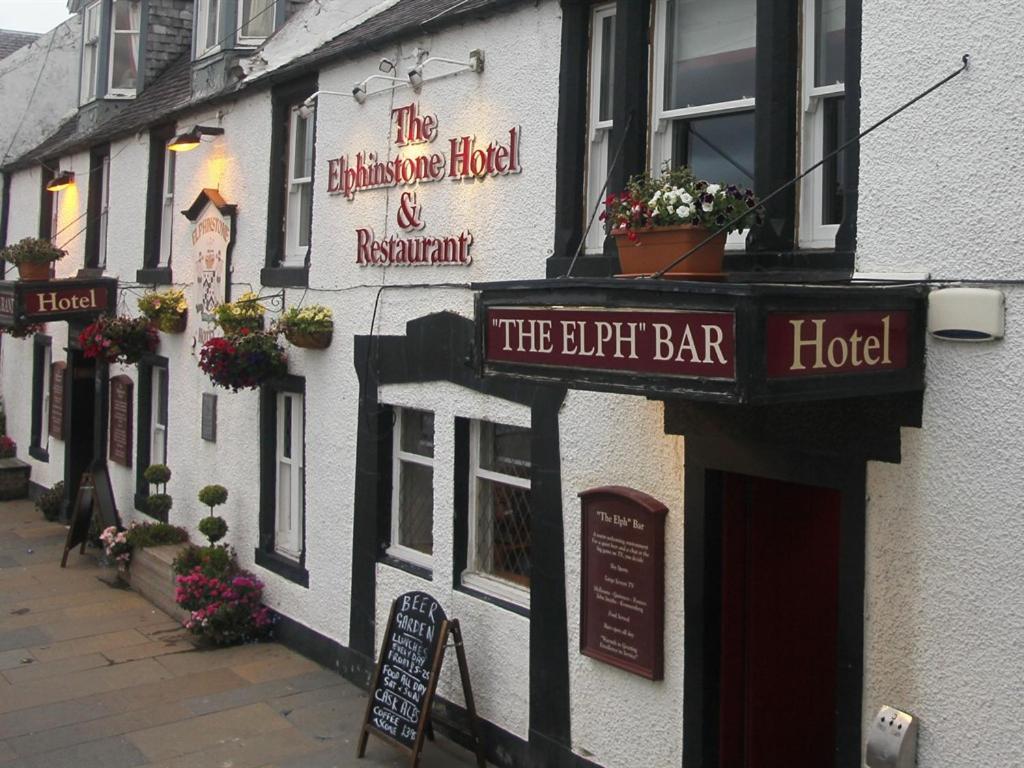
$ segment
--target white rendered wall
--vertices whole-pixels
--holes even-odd
[[[918,763],[923,768],[1024,765],[1024,744],[1018,726],[1024,716],[1021,639],[1024,628],[1024,582],[1021,451],[1024,440],[1024,405],[1018,392],[1024,351],[1024,292],[1013,286],[994,286],[1007,294],[1006,339],[978,345],[928,340],[923,427],[903,430],[902,464],[870,464],[868,476],[864,723],[885,703],[911,711],[921,722]],[[971,69],[881,129],[865,143],[861,153],[858,268],[867,271],[922,269],[939,278],[1022,280],[1020,198],[1024,160],[1020,131],[1024,116],[1020,95],[1024,64],[1017,31],[1024,25],[1024,6],[1014,0],[961,3],[943,0],[930,4],[926,18],[911,4],[881,0],[864,3],[862,124],[866,125],[958,67],[961,53],[972,53]]]

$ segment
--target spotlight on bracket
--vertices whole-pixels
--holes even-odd
[[[202,136],[215,136],[224,134],[224,129],[220,127],[209,127],[197,125],[187,131],[178,135],[167,145],[168,149],[176,152],[187,151],[194,149],[200,145]]]
[[[57,192],[66,188],[74,184],[75,176],[74,172],[67,170],[62,171],[47,183],[46,187],[47,191],[53,192]]]
[[[408,73],[408,77],[409,83],[415,92],[419,93],[422,87],[423,82],[422,69],[422,65],[418,65],[418,66],[411,68]]]
[[[382,56],[379,63],[379,71],[386,74],[394,73],[397,67],[395,61]]]
[[[365,83],[357,83],[352,90],[352,95],[357,103],[362,104],[366,101],[367,95]]]

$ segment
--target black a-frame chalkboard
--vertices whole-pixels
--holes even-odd
[[[364,757],[368,737],[371,733],[409,754],[411,768],[418,766],[425,733],[432,735],[430,724],[430,710],[449,637],[454,641],[466,705],[475,746],[478,768],[485,768],[483,745],[480,739],[466,659],[458,620],[449,620],[440,604],[425,592],[410,592],[397,597],[393,603],[384,635],[380,654],[370,689],[365,716],[358,743],[357,757]]]
[[[96,514],[102,529],[113,525],[120,529],[120,521],[114,500],[110,479],[105,462],[95,462],[91,472],[83,473],[73,504],[68,532],[62,556],[61,567],[66,567],[68,555],[75,546],[80,546],[80,552],[84,552],[89,535],[93,515]]]

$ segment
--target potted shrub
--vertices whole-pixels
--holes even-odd
[[[284,312],[278,323],[278,328],[288,341],[295,346],[312,349],[325,349],[331,344],[333,332],[333,315],[330,309],[322,305],[312,305],[305,307],[293,307]]]
[[[109,363],[120,362],[126,364],[137,363],[145,354],[155,352],[159,343],[159,337],[155,327],[146,317],[133,318],[102,316],[80,333],[79,338],[85,357],[101,359]]]
[[[226,502],[228,495],[227,489],[222,485],[212,484],[203,487],[198,494],[198,500],[203,504],[210,507],[210,515],[200,520],[198,527],[200,532],[209,540],[212,546],[226,535],[228,528],[226,521],[215,514],[214,508]]]
[[[244,331],[250,333],[263,331],[265,310],[259,302],[259,297],[251,291],[243,294],[235,301],[219,305],[214,308],[214,317],[216,322],[221,328],[225,335],[231,336],[240,334]]]
[[[64,496],[64,482],[58,481],[53,487],[41,493],[36,500],[36,506],[47,521],[55,521],[59,518]]]
[[[608,221],[617,243],[622,271],[628,275],[648,275],[663,269],[715,233],[715,238],[668,271],[669,275],[694,278],[713,277],[721,274],[726,237],[729,232],[745,229],[758,221],[760,211],[752,190],[698,180],[688,168],[664,170],[660,176],[645,174],[632,177],[621,194],[608,196],[602,218]],[[717,232],[731,222],[731,227]]]
[[[183,290],[173,288],[162,292],[151,291],[144,294],[137,302],[140,310],[146,318],[162,332],[174,334],[184,332],[187,324],[187,304]]]
[[[0,250],[0,256],[6,261],[18,267],[20,280],[48,280],[51,275],[51,265],[65,256],[67,252],[54,246],[49,240],[29,237]]]
[[[215,385],[237,391],[246,388],[257,388],[267,381],[287,372],[287,357],[283,349],[277,342],[276,334],[263,332],[243,333],[233,337],[216,337],[208,340],[201,349],[199,355],[199,366],[210,378]]]
[[[171,476],[171,470],[164,464],[152,464],[143,471],[143,478],[155,489],[147,497],[145,503],[147,513],[153,517],[167,521],[169,512],[173,505],[173,500],[166,492],[166,485]],[[157,492],[158,487],[163,489]]]

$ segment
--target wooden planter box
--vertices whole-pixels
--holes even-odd
[[[0,500],[6,500],[27,498],[31,465],[17,458],[0,459]]]
[[[139,549],[134,552],[128,572],[128,580],[131,588],[176,620],[182,623],[189,618],[189,613],[178,606],[175,600],[176,587],[171,564],[179,552],[187,546],[186,543]]]

